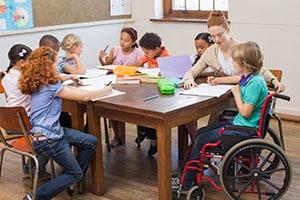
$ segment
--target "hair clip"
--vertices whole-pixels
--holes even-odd
[[[26,49],[22,49],[18,54],[21,58],[25,56],[23,55],[27,53]]]

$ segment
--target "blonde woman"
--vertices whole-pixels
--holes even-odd
[[[230,37],[230,28],[227,20],[223,12],[219,11],[213,11],[208,19],[207,23],[208,31],[211,35],[211,37],[215,43],[207,49],[203,54],[200,59],[184,76],[184,86],[186,89],[197,86],[194,79],[202,72],[207,68],[211,68],[215,74],[215,77],[209,77],[207,81],[213,85],[217,84],[226,83],[236,83],[240,80],[240,76],[234,69],[233,64],[233,60],[231,56],[231,50],[232,46],[240,42]],[[260,73],[264,78],[268,82],[269,82],[276,88],[280,91],[284,91],[285,87],[275,78],[269,70],[262,66]]]
[[[75,74],[83,74],[86,72],[85,67],[82,62],[80,56],[82,52],[83,45],[82,41],[80,37],[74,34],[67,34],[63,39],[63,40],[61,44],[62,48],[65,52],[65,56],[60,58],[58,65],[58,71],[61,73],[66,72],[64,73]]]

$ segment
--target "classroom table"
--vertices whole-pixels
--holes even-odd
[[[113,88],[125,92],[125,94],[99,100],[98,101],[85,103],[68,101],[64,100],[64,111],[72,113],[72,123],[78,128],[82,128],[82,112],[86,109],[88,118],[89,132],[97,137],[99,142],[94,159],[92,161],[92,180],[94,194],[102,195],[105,191],[104,186],[104,177],[100,121],[100,117],[104,117],[125,123],[126,122],[154,128],[157,130],[158,146],[158,153],[157,157],[158,161],[158,198],[161,200],[167,200],[172,198],[171,187],[171,174],[172,170],[171,157],[171,128],[181,126],[186,123],[196,120],[202,117],[226,108],[230,106],[232,101],[232,94],[229,92],[217,98],[201,96],[188,96],[179,94],[180,89],[176,90],[176,94],[170,95],[160,95],[156,84],[138,84],[134,85],[113,85]],[[125,128],[121,125],[123,132],[121,135],[125,135]],[[150,98],[157,95],[159,97]],[[179,145],[183,142],[180,140]]]

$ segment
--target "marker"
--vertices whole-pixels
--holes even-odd
[[[108,50],[109,45],[106,45],[106,46],[103,51],[104,52],[106,52],[107,48]]]
[[[111,85],[112,81],[111,81],[106,84],[104,85],[108,86]]]
[[[155,96],[150,96],[144,99],[143,101],[145,102],[159,97],[159,95],[153,95]]]

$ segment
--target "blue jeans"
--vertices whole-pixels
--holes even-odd
[[[232,120],[227,120],[229,121],[222,121],[215,124],[211,126],[207,126],[199,129],[197,135],[197,137],[188,160],[199,160],[201,156],[201,149],[205,144],[210,143],[214,143],[220,140],[220,136],[219,133],[220,129],[227,125],[231,125],[232,124]],[[184,189],[187,190],[191,188],[192,187],[196,177],[197,173],[197,171],[192,170],[188,170],[185,177],[184,182]],[[235,131],[226,131],[222,134],[231,135],[240,135],[245,136],[245,132]]]
[[[41,200],[46,200],[50,199],[54,197],[59,193],[66,189],[73,184],[81,180],[87,169],[89,164],[90,159],[94,152],[97,144],[97,139],[93,136],[80,131],[74,130],[75,129],[64,128],[64,137],[55,141],[50,139],[41,141],[33,141],[33,145],[37,153],[41,153],[46,155],[50,158],[54,160],[63,170],[63,174],[60,175],[49,181],[38,188],[36,194],[36,199]],[[72,145],[76,147],[78,151],[78,154],[76,158],[71,150],[70,145]]]

